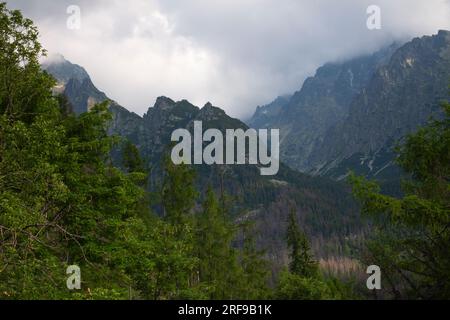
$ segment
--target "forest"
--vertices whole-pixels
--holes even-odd
[[[39,31],[35,25],[18,11],[8,10],[5,3],[0,3],[0,299],[69,299],[146,300],[211,299],[218,300],[243,299],[319,300],[372,299],[375,293],[367,290],[365,283],[351,277],[345,279],[326,272],[314,255],[308,238],[293,210],[289,215],[284,239],[290,260],[274,278],[264,248],[257,247],[253,223],[246,221],[236,221],[231,213],[233,199],[207,186],[201,191],[195,184],[196,171],[187,164],[174,165],[168,156],[163,162],[163,178],[157,192],[147,187],[149,171],[136,146],[120,137],[108,135],[108,125],[112,118],[107,102],[96,105],[91,111],[78,116],[73,113],[65,96],[54,94],[55,79],[42,69],[39,60],[47,53],[39,41]],[[361,265],[366,266],[377,262],[382,271],[384,291],[374,298],[393,299],[450,299],[450,104],[442,102],[443,118],[429,121],[428,125],[407,137],[398,148],[397,162],[407,174],[402,197],[395,198],[382,193],[377,183],[352,174],[348,181],[365,217],[371,221],[372,228],[358,256]],[[81,269],[81,290],[68,290],[66,269],[74,264]],[[121,145],[121,164],[117,165],[110,154]],[[162,208],[160,213],[154,211],[155,206]]]

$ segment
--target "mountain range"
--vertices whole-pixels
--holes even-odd
[[[210,184],[218,193],[224,190],[232,200],[233,204],[229,211],[236,223],[251,221],[255,224],[258,245],[266,250],[268,258],[273,262],[275,272],[288,262],[285,244],[285,233],[288,215],[291,210],[296,210],[304,230],[308,233],[317,256],[324,259],[338,255],[350,255],[350,246],[366,229],[366,224],[360,219],[357,205],[353,200],[347,187],[342,184],[325,178],[311,177],[296,171],[281,163],[279,173],[274,176],[261,176],[258,167],[249,165],[202,165],[194,166],[197,173],[196,183],[200,191],[205,191]],[[94,86],[87,72],[81,67],[66,60],[61,56],[41,66],[57,80],[56,92],[65,95],[76,115],[88,111],[95,103],[110,100],[109,108],[113,115],[109,128],[109,133],[123,137],[137,146],[142,156],[149,163],[150,177],[149,189],[153,190],[159,187],[162,175],[161,168],[162,160],[167,152],[172,132],[176,129],[185,128],[192,132],[193,121],[202,121],[204,130],[214,128],[224,131],[228,129],[248,129],[247,125],[240,120],[229,117],[223,110],[208,103],[200,109],[186,100],[175,101],[167,97],[159,97],[142,117],[129,111],[112,100]],[[120,166],[121,160],[120,150],[115,150],[112,156],[114,162]]]
[[[450,70],[450,32],[442,30],[435,35],[418,38],[403,44],[395,43],[370,55],[355,58],[344,62],[327,64],[319,68],[314,76],[306,80],[300,90],[291,96],[277,98],[274,102],[262,107],[258,107],[252,118],[246,122],[251,126],[258,128],[280,128],[282,140],[281,145],[281,159],[291,167],[310,174],[328,176],[339,180],[345,178],[349,170],[382,180],[397,178],[401,175],[394,163],[395,155],[393,148],[406,135],[425,123],[431,116],[440,117],[440,102],[449,98]]]
[[[245,123],[229,116],[221,109],[209,103],[200,108],[185,100],[175,101],[167,97],[159,97],[143,116],[137,115],[110,99],[94,85],[85,69],[59,56],[42,65],[43,69],[54,76],[57,81],[55,93],[65,94],[75,114],[87,112],[97,103],[110,100],[109,108],[113,115],[109,130],[110,134],[118,135],[134,143],[148,163],[150,172],[150,188],[157,188],[161,178],[161,161],[169,149],[171,132],[179,128],[192,130],[193,121],[202,121],[204,129],[271,128],[280,129],[281,162],[279,173],[272,177],[261,177],[257,167],[246,165],[194,166],[197,173],[197,184],[203,192],[209,184],[219,192],[224,189],[234,200],[232,215],[236,221],[251,220],[256,224],[259,245],[267,250],[267,254],[280,268],[287,260],[284,237],[288,212],[295,209],[303,228],[311,238],[313,248],[318,258],[351,257],[368,230],[368,224],[361,219],[358,208],[345,184],[341,181],[350,170],[386,181],[398,181],[402,172],[394,165],[395,155],[393,148],[399,140],[425,122],[431,116],[439,116],[439,101],[448,98],[448,85],[450,81],[450,31],[440,31],[437,35],[418,38],[403,44],[395,43],[370,55],[353,58],[343,62],[329,63],[319,68],[314,76],[306,80],[300,90],[291,95],[279,97],[266,106],[258,107],[252,118]],[[113,160],[120,164],[120,149],[113,153]]]

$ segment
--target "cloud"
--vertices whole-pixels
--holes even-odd
[[[90,0],[15,0],[7,2],[9,7],[22,9],[25,14],[34,20],[41,30],[42,42],[49,51],[61,53],[70,60],[85,67],[98,87],[127,108],[142,115],[159,95],[166,95],[177,100],[185,98],[200,106],[209,101],[223,108],[231,115],[244,118],[252,114],[256,105],[267,103],[277,96],[298,90],[306,77],[314,74],[315,69],[325,62],[341,60],[372,51],[395,40],[436,33],[438,29],[450,29],[450,2],[446,0],[374,0],[311,1],[305,0],[190,0]],[[366,28],[366,8],[372,4],[380,5],[382,16],[382,30],[370,31]],[[81,30],[70,30],[65,26],[69,15],[65,12],[69,5],[78,5],[81,10]]]

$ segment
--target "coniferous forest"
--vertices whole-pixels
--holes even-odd
[[[9,10],[7,3],[0,3],[0,299],[105,300],[331,300],[364,299],[450,299],[450,103],[441,100],[437,114],[398,141],[395,150],[395,163],[401,174],[396,192],[385,192],[392,181],[368,176],[356,170],[340,182],[298,173],[283,165],[277,178],[264,180],[245,166],[223,177],[220,164],[211,171],[203,166],[173,164],[164,145],[159,151],[143,152],[142,144],[133,136],[111,131],[118,113],[110,100],[100,101],[87,112],[76,113],[69,96],[54,91],[58,78],[42,68],[41,59],[47,54],[40,42],[38,27],[19,11]],[[382,271],[382,290],[368,290],[366,268],[375,263]],[[69,266],[77,266],[81,273],[80,288],[69,289],[70,280]],[[192,111],[188,102],[178,106],[182,116]],[[220,125],[241,126],[229,119]]]

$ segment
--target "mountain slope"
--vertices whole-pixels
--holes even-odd
[[[105,94],[97,89],[92,82],[90,77],[84,68],[78,65],[70,63],[61,55],[55,55],[48,61],[43,63],[42,68],[57,79],[58,83],[55,91],[59,93],[63,93],[69,100],[72,106],[74,113],[79,114],[87,111],[96,104],[105,101],[107,98]]]
[[[258,128],[279,128],[281,137],[281,159],[293,168],[303,171],[309,171],[310,167],[308,160],[316,145],[320,144],[326,135],[327,130],[346,117],[349,109],[349,105],[352,100],[369,81],[376,69],[387,61],[399,45],[394,44],[371,55],[360,57],[341,63],[329,63],[318,69],[314,77],[306,79],[301,89],[288,99],[279,98],[267,106],[258,108],[254,116],[248,122],[250,126]]]
[[[279,173],[275,176],[261,176],[258,167],[249,165],[200,165],[192,167],[197,171],[197,184],[201,190],[205,190],[211,184],[219,193],[223,186],[227,193],[232,196],[234,205],[231,212],[237,221],[250,220],[255,222],[259,232],[258,242],[261,247],[268,248],[268,254],[280,267],[286,260],[284,235],[288,212],[296,208],[303,227],[309,233],[318,257],[349,254],[338,248],[348,247],[356,235],[361,235],[366,228],[361,221],[358,210],[347,189],[340,184],[327,179],[315,178],[296,172],[281,163]],[[241,128],[245,130],[247,126],[239,120],[231,118],[222,110],[208,103],[201,109],[185,100],[176,102],[166,97],[160,97],[144,116],[137,115],[114,103],[109,106],[113,116],[109,131],[130,140],[137,145],[143,157],[148,160],[151,167],[151,188],[157,188],[161,178],[161,161],[169,146],[171,134],[175,129],[184,128],[192,130],[193,121],[202,121],[204,129],[215,128],[220,130]],[[68,75],[78,73],[66,70],[67,64],[59,64],[45,69],[57,76],[60,83],[68,83],[73,80]],[[71,103],[79,101],[78,97],[86,97],[98,91],[82,85],[76,95],[67,96]],[[115,161],[120,162],[120,156],[117,151],[114,155]],[[89,110],[87,102],[84,106],[84,112]],[[58,70],[58,65],[63,66],[65,70]]]
[[[346,173],[348,169],[353,169],[370,176],[388,176],[388,171],[393,169],[393,147],[406,135],[414,131],[428,120],[430,116],[440,116],[440,102],[449,98],[448,91],[448,86],[450,82],[450,31],[440,31],[437,35],[417,38],[398,49],[392,57],[388,64],[378,69],[369,83],[354,100],[351,104],[348,117],[329,130],[322,144],[317,146],[310,158],[310,162],[320,174],[325,174],[336,178]]]
[[[277,97],[274,101],[267,105],[263,106],[258,106],[252,118],[247,121],[248,125],[253,128],[268,128],[272,126],[275,121],[280,120],[279,117],[282,113],[289,103],[292,97],[293,96],[281,96]]]
[[[432,116],[440,116],[440,101],[449,99],[448,88],[450,81],[450,32],[441,30],[436,35],[417,38],[402,45],[395,44],[370,56],[356,58],[340,64],[328,64],[318,69],[315,76],[306,80],[301,90],[294,95],[286,104],[275,103],[263,108],[259,108],[249,123],[256,127],[262,126],[281,129],[282,142],[281,147],[281,159],[292,167],[311,174],[326,176],[339,180],[344,178],[350,170],[367,176],[376,178],[385,184],[394,192],[398,192],[398,181],[402,173],[394,163],[395,157],[394,147],[406,135],[425,123]]]

